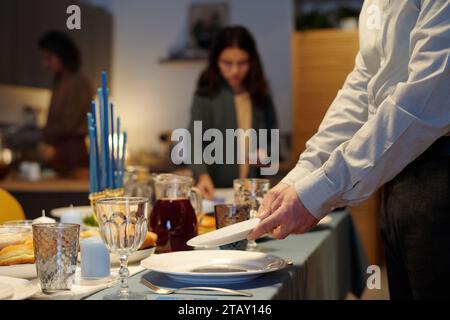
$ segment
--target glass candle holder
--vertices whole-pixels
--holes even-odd
[[[79,234],[80,226],[76,224],[50,223],[52,224],[35,224],[32,226],[36,269],[41,289],[45,293],[50,293],[65,290],[70,290],[74,282],[78,254]]]

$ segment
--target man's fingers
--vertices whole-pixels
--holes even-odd
[[[274,229],[280,225],[280,220],[281,222],[282,218],[280,215],[280,211],[279,213],[278,210],[276,212],[264,220],[262,220],[259,224],[247,237],[248,240],[254,240],[260,237],[265,234],[270,232]]]
[[[262,220],[263,220],[270,216],[271,215],[281,206],[282,202],[282,197],[278,197],[274,199],[272,203],[268,209],[263,208],[263,209],[258,211],[259,215],[258,217]]]
[[[283,220],[285,209],[284,207],[280,207],[267,218],[266,219],[261,221],[259,224],[247,237],[248,240],[254,240],[258,238],[267,233],[270,233],[274,229],[281,225],[281,223]]]
[[[272,214],[273,212],[279,208],[281,204],[283,199],[282,193],[281,191],[272,189],[264,198],[262,203],[258,211],[259,218],[262,220],[266,218]]]
[[[261,215],[270,210],[271,203],[273,202],[276,196],[275,195],[273,192],[269,191],[264,197],[262,202],[258,211],[258,214]]]
[[[279,240],[285,239],[292,231],[291,229],[293,229],[288,225],[284,224],[273,230],[272,235]]]

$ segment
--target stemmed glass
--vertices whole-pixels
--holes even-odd
[[[98,200],[95,204],[95,212],[99,226],[101,236],[110,252],[117,254],[120,260],[119,278],[120,276],[121,287],[117,293],[105,296],[105,300],[145,300],[147,296],[137,293],[130,292],[128,284],[129,271],[128,268],[128,259],[129,255],[138,250],[144,241],[147,233],[148,213],[148,207],[149,201],[147,198],[135,197],[119,197],[117,198],[109,198]]]
[[[250,219],[256,218],[260,206],[264,197],[269,190],[270,186],[270,181],[267,179],[250,178],[248,179],[234,179],[233,184],[235,200],[235,205],[248,206],[250,209]],[[248,241],[247,246],[247,251],[258,251],[258,246],[256,241]]]

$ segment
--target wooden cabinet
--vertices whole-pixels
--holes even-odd
[[[112,16],[104,10],[80,2],[69,0],[1,0],[0,5],[0,17],[2,25],[0,29],[0,42],[2,46],[0,53],[0,83],[47,88],[51,87],[52,79],[45,71],[41,65],[38,44],[39,37],[49,30],[57,30],[65,32],[74,39],[82,54],[83,63],[82,70],[94,86],[98,86],[101,82],[101,70],[110,71],[111,59],[112,27]],[[66,10],[70,4],[78,4],[81,9],[81,30],[68,30],[66,26],[67,15]]]
[[[295,33],[292,37],[292,56],[294,97],[293,120],[293,157],[295,161],[305,148],[305,144],[317,130],[328,108],[336,96],[337,92],[342,86],[348,73],[353,69],[355,58],[359,48],[358,33],[331,29]],[[380,244],[378,224],[379,198],[377,193],[363,204],[351,210],[354,221],[361,237],[370,262],[374,264],[380,262]]]

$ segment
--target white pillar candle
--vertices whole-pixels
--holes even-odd
[[[61,223],[65,223],[76,224],[82,225],[82,214],[74,209],[69,209],[71,210],[68,210],[61,215]]]
[[[82,278],[89,279],[98,279],[108,277],[110,274],[110,255],[108,250],[100,237],[89,237],[91,238],[84,239],[80,241],[81,265],[81,274]]]

